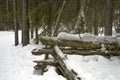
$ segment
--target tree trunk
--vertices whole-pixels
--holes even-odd
[[[17,5],[16,0],[13,0],[13,5],[14,17],[14,23],[15,35],[15,46],[17,46],[19,42],[18,39],[18,29],[17,20],[17,16],[16,11],[17,13],[17,7],[16,3]]]
[[[27,45],[28,43],[29,45],[29,21],[28,8],[28,0],[23,0],[23,36],[22,34],[23,38],[23,46]]]
[[[61,14],[65,5],[66,1],[64,0],[62,5],[60,9],[55,23],[55,27],[53,28],[55,28],[52,34],[54,35],[52,36],[57,36],[58,34],[58,29],[59,29],[58,25]]]
[[[94,44],[91,42],[86,42],[75,40],[62,39],[58,39],[55,37],[56,38],[50,37],[43,37],[41,38],[40,39],[41,43],[44,45],[46,45],[53,46],[57,44],[59,46],[66,47],[79,48],[90,48],[95,49],[96,48],[100,48],[100,45],[96,44]]]
[[[68,54],[73,55],[71,54],[77,55],[81,55],[85,56],[92,55],[96,55],[109,56],[114,55],[115,56],[119,56],[120,54],[120,50],[114,50],[106,52],[104,52],[100,50],[94,49],[95,50],[91,49],[64,49],[66,48],[62,49],[64,48],[60,48],[64,54]],[[53,49],[35,49],[31,51],[33,55],[38,56],[44,54],[49,54],[54,55]]]
[[[107,50],[116,50],[120,49],[120,41],[119,43],[120,39],[119,38],[111,37],[104,37],[98,38],[100,37],[94,37],[94,38],[93,41],[89,41],[90,42],[85,41],[84,38],[81,37],[81,40],[76,39],[72,40],[72,38],[70,39],[65,39],[53,37],[43,37],[41,38],[40,39],[41,43],[44,45],[46,45],[53,46],[57,44],[59,46],[65,47],[80,48],[96,49],[100,49],[101,47],[100,43],[101,44],[105,44],[104,45]],[[95,39],[95,42],[92,42],[94,41]]]
[[[113,14],[113,0],[106,0],[106,22],[105,31],[105,35],[112,35],[112,28]]]
[[[79,14],[80,6],[80,0],[76,0],[76,8],[77,14]]]
[[[7,17],[7,21],[9,21],[9,0],[6,0],[6,5]]]
[[[117,33],[120,33],[120,8],[119,9],[119,13],[118,16],[119,14],[118,22]],[[120,5],[118,6],[120,7]]]
[[[86,30],[85,17],[85,0],[81,0],[80,3],[80,5],[81,3],[79,12],[75,26],[75,32],[78,33],[85,32]]]
[[[97,1],[95,0],[94,3],[95,7],[94,8],[94,14],[93,12],[94,16],[94,24],[93,22],[94,26],[94,35],[98,35],[98,31],[97,20]]]
[[[36,44],[40,43],[39,42],[38,35],[38,27],[35,27],[35,32]]]
[[[54,1],[50,0],[48,2],[48,20],[47,24],[48,24],[47,28],[48,32],[47,32],[49,37],[50,35],[51,37],[52,31],[52,2]]]
[[[39,43],[38,34],[38,29],[39,23],[38,18],[39,12],[37,7],[36,11],[35,20],[35,37],[36,41],[35,39],[36,42],[34,43],[38,44]],[[35,3],[36,6],[38,6],[38,1],[40,0],[36,0]]]
[[[33,38],[34,30],[34,29],[31,23],[30,24],[31,30],[30,28],[31,34],[31,40]]]

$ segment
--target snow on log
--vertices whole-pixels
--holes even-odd
[[[100,48],[101,47],[97,44],[93,44],[90,42],[84,42],[76,40],[70,40],[66,39],[65,41],[65,39],[61,39],[50,37],[41,37],[40,40],[43,45],[46,45],[53,46],[57,44],[59,46],[67,47],[80,48],[94,48],[92,49],[96,48]]]
[[[53,46],[57,44],[59,46],[67,47],[80,48],[93,48],[91,49],[101,48],[101,44],[104,44],[107,50],[108,48],[109,50],[116,49],[120,49],[120,39],[119,37],[109,36],[95,36],[91,34],[88,33],[80,34],[80,38],[78,34],[73,34],[63,33],[64,32],[60,33],[57,37],[40,37],[40,40],[43,45],[48,45]]]
[[[79,34],[71,34],[63,32],[62,32],[58,34],[57,38],[60,40],[74,40],[86,42],[98,43],[101,44],[99,43],[103,44],[108,43],[113,43],[120,44],[120,38],[115,36],[95,36],[92,34],[88,33],[80,34],[80,37]]]
[[[61,50],[60,50],[58,46],[54,46],[53,48],[54,48],[55,53],[58,53],[56,54],[62,58],[66,57],[65,56]]]

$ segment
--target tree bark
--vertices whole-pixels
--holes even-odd
[[[86,24],[85,19],[85,0],[81,0],[80,3],[80,5],[81,3],[80,8],[77,19],[75,26],[75,33],[79,33],[80,35],[81,32],[85,32],[86,30],[86,26],[85,22]]]
[[[7,17],[7,21],[9,21],[9,0],[6,0],[6,5]]]
[[[47,24],[47,28],[48,32],[47,30],[48,36],[51,36],[52,32],[52,5],[53,1],[51,0],[49,0],[48,3],[48,19]]]
[[[75,40],[59,39],[58,39],[55,37],[41,37],[40,40],[43,45],[48,45],[53,46],[57,44],[59,46],[67,47],[80,48],[94,48],[92,49],[96,48],[98,48],[101,47],[97,44],[92,44],[92,42],[86,42]]]
[[[106,52],[102,52],[102,51],[95,49],[97,50],[91,50],[93,49],[88,50],[84,49],[61,49],[61,51],[65,54],[69,54],[73,55],[71,54],[77,55],[81,55],[85,56],[92,55],[101,55],[106,57],[107,56],[112,56],[110,55],[119,56],[120,54],[120,50],[115,50]],[[49,54],[54,55],[54,53],[52,49],[34,49],[33,51],[32,49],[32,54],[38,56],[36,55]]]
[[[39,43],[38,32],[38,27],[36,25],[35,29],[35,33],[36,43],[37,45]]]
[[[17,18],[17,12],[16,14],[17,10],[17,4],[16,0],[13,0],[13,5],[14,17],[14,23],[15,35],[15,45],[16,47],[19,43],[18,36],[18,31]]]
[[[31,30],[30,28],[31,34],[31,40],[33,38],[34,30],[34,29],[31,23],[30,24]]]
[[[97,20],[97,1],[95,0],[94,3],[95,7],[94,8],[94,14],[93,12],[94,16],[94,35],[98,35],[98,31]]]
[[[112,28],[113,14],[113,0],[106,0],[106,22],[105,31],[105,35],[112,35]]]
[[[120,33],[120,9],[119,10],[119,14],[117,15],[119,15],[118,22],[119,20],[118,24],[117,33]],[[118,6],[120,7],[120,5]]]
[[[59,39],[55,37],[41,37],[40,40],[43,45],[46,45],[53,46],[57,44],[59,46],[66,47],[79,48],[83,48],[96,49],[100,49],[101,47],[100,43],[101,44],[104,44],[107,50],[108,49],[109,50],[120,49],[120,43],[118,42],[120,39],[119,38],[109,37],[100,37],[103,39],[99,40],[100,38],[95,37],[96,43],[91,41],[89,42],[84,41],[82,40],[83,41],[79,40],[75,39],[76,40],[68,39],[70,40],[66,39],[59,38]]]
[[[76,0],[76,8],[77,14],[79,14],[80,6],[80,0]]]
[[[53,36],[57,36],[59,27],[58,26],[59,20],[62,12],[65,5],[66,1],[64,0],[62,5],[59,11],[56,22],[55,23],[55,27],[54,28],[56,29],[54,29],[52,34]]]
[[[38,34],[38,28],[39,24],[38,26],[39,23],[38,18],[39,12],[37,7],[35,18],[35,36],[36,42],[34,43],[38,44],[39,43]],[[40,0],[36,0],[35,5],[38,6],[38,1]]]
[[[23,38],[23,46],[27,45],[28,43],[29,45],[29,21],[28,8],[28,0],[23,0],[23,36],[22,34]]]
[[[65,57],[61,50],[60,50],[58,46],[54,46],[53,48],[54,54],[52,56],[54,57],[58,64],[57,67],[61,72],[63,75],[65,77],[69,80],[79,80],[76,78],[81,78],[79,77],[72,72],[72,70],[68,69],[68,68],[64,62]]]

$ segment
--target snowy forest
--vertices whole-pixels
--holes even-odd
[[[0,0],[0,58],[0,76],[1,80],[119,80],[120,78],[120,38],[120,0]]]

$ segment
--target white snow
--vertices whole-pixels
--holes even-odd
[[[50,66],[48,66],[48,71],[44,73],[44,75],[37,74],[40,73],[35,71],[34,70],[35,63],[33,63],[33,60],[42,60],[44,59],[44,55],[40,56],[36,57],[38,56],[33,56],[31,53],[32,49],[37,48],[41,49],[43,46],[41,44],[37,45],[33,44],[33,43],[28,45],[24,47],[23,47],[20,45],[19,44],[16,48],[14,45],[14,33],[13,31],[9,32],[5,31],[6,32],[0,32],[0,80],[66,80],[65,78],[60,75],[59,75],[55,72],[55,68]],[[21,34],[20,30],[19,33],[20,34]]]
[[[109,60],[108,59],[101,56],[96,56],[98,55],[94,56],[86,56],[82,57],[84,56],[72,55],[68,55],[68,60],[67,60],[64,62],[68,65],[66,66],[70,68],[68,69],[72,69],[79,74],[77,75],[83,79],[81,80],[119,80],[120,78],[120,60],[118,58],[114,57]]]
[[[24,47],[21,46],[23,45],[18,45],[16,48],[14,45],[14,32],[12,31],[0,31],[0,80],[67,80],[62,76],[57,74],[55,70],[55,67],[49,66],[47,67],[48,71],[44,73],[44,75],[37,74],[40,72],[38,71],[34,71],[34,70],[33,66],[36,64],[31,61],[38,60],[42,60],[44,59],[44,55],[38,56],[33,56],[31,53],[32,49],[37,48],[41,49],[43,46],[43,45],[39,43],[39,45],[34,45],[36,44],[32,43]],[[72,69],[79,74],[77,75],[79,76],[83,79],[81,80],[119,80],[120,78],[120,57],[111,57],[111,59],[110,60],[101,56],[96,55],[94,56],[89,56],[67,55],[67,60],[65,60],[65,62],[69,68],[70,69]],[[21,31],[19,31],[19,34],[21,34]],[[21,35],[20,38],[18,39],[21,39]],[[78,36],[79,38],[79,35]]]
[[[98,43],[96,44],[103,43],[115,43],[120,44],[120,38],[115,36],[94,36],[94,35],[89,33],[77,34],[72,34],[64,32],[62,32],[58,34],[57,38],[60,40],[62,39],[62,40],[66,39],[64,40],[75,40],[87,42]]]
[[[78,34],[77,35],[73,34],[71,34],[64,32],[62,32],[58,34],[57,38],[60,39],[66,39],[70,40],[68,39],[73,40],[80,40],[81,35],[80,38]]]
[[[92,42],[94,39],[94,35],[89,33],[79,34],[72,34],[64,32],[62,32],[58,34],[57,38],[59,39],[63,39],[64,41],[64,39],[71,40],[75,40],[88,42]]]

